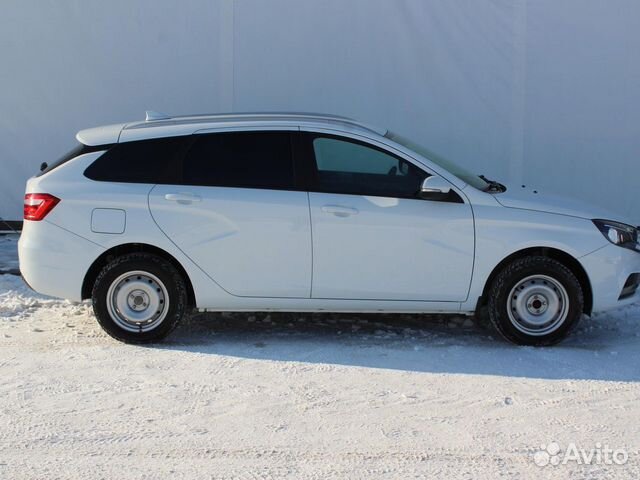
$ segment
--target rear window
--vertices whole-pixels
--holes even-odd
[[[197,135],[184,160],[183,183],[189,185],[271,189],[294,189],[294,172],[290,133],[285,131],[275,131],[265,132],[256,131],[252,132],[242,132],[220,133]]]
[[[178,172],[178,164],[186,148],[190,143],[191,136],[181,136],[120,143],[115,145],[107,152],[90,165],[84,172],[85,176],[93,180],[130,183],[169,184],[179,183]]]
[[[83,144],[79,144],[60,158],[55,161],[50,163],[35,176],[40,176],[45,174],[59,167],[65,163],[79,156],[84,154],[89,153],[96,151],[104,150],[108,149],[111,145],[93,146],[88,146]]]

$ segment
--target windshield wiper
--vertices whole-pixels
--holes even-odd
[[[501,192],[499,193],[506,191],[506,187],[502,184],[496,181],[488,179],[488,178],[483,175],[479,175],[479,179],[480,178],[488,184],[487,188],[484,189],[484,191],[489,192]]]

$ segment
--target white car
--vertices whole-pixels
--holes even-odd
[[[639,301],[640,251],[637,228],[590,207],[518,185],[508,186],[471,174],[399,135],[338,116],[288,113],[168,117],[149,111],[145,121],[87,129],[76,134],[81,145],[28,181],[24,203],[24,225],[19,244],[20,268],[25,281],[38,292],[75,301],[91,298],[98,321],[109,335],[126,342],[155,342],[167,336],[188,311],[290,311],[444,313],[485,316],[507,341],[527,345],[550,345],[563,339],[583,316]]]

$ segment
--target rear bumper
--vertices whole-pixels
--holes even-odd
[[[103,252],[104,248],[88,240],[44,220],[39,222],[25,221],[20,239],[18,243],[18,251],[20,266],[20,271],[25,281],[33,290],[46,295],[77,301],[81,301],[81,291],[84,277],[93,261]]]
[[[640,272],[640,253],[611,244],[604,247],[579,259],[591,282],[593,294],[593,313],[599,312],[640,302],[640,288],[634,294],[620,299],[621,294],[630,275]]]

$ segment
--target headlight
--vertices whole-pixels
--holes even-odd
[[[633,250],[640,251],[640,246],[638,238],[638,229],[632,226],[614,221],[596,219],[592,220],[595,225],[610,242],[621,247],[628,248]]]

